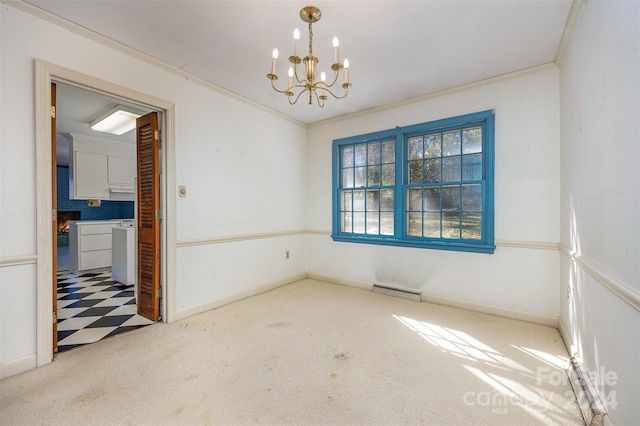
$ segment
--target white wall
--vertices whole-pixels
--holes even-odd
[[[558,69],[552,65],[534,70],[450,91],[417,102],[312,126],[308,133],[308,164],[307,179],[308,227],[316,232],[308,237],[309,273],[363,285],[378,283],[406,287],[426,293],[461,301],[557,318],[559,313],[558,292],[559,268],[557,246],[559,231],[559,170]],[[495,108],[496,135],[495,140],[495,237],[498,247],[493,255],[478,254],[333,242],[329,236],[331,229],[331,146],[334,139],[470,113]]]
[[[593,374],[613,424],[625,425],[636,424],[640,418],[640,176],[638,165],[640,161],[640,87],[639,83],[640,5],[637,1],[616,1],[612,2],[585,2],[560,66],[561,96],[561,242],[562,246],[560,296],[562,325],[566,332],[572,352],[582,358],[586,368]],[[568,301],[567,286],[571,293]]]
[[[172,72],[45,21],[6,4],[0,4],[0,109],[2,126],[0,130],[0,215],[0,364],[3,376],[35,366],[36,336],[36,262],[45,262],[36,256],[36,168],[34,68],[36,60],[45,61],[174,103],[175,110],[176,181],[169,185],[187,185],[187,198],[176,199],[176,218],[164,218],[176,226],[177,276],[176,309],[191,313],[263,286],[267,288],[298,277],[305,272],[304,255],[304,195],[305,127],[217,90],[212,90]],[[284,261],[284,249],[291,250],[292,260]],[[244,256],[230,256],[240,251]]]

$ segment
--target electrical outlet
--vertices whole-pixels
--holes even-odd
[[[184,198],[186,197],[187,193],[186,187],[185,185],[181,185],[178,187],[178,191],[179,197]]]
[[[289,250],[285,250],[285,258],[286,260],[290,259],[290,252]]]
[[[571,300],[571,287],[569,286],[567,286],[567,301],[570,302]]]

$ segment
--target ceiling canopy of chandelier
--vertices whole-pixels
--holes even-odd
[[[320,10],[313,6],[306,6],[300,12],[300,17],[303,21],[308,23],[309,33],[309,51],[307,56],[300,58],[297,53],[297,45],[301,35],[297,28],[294,32],[294,48],[293,55],[289,57],[289,61],[292,65],[288,71],[288,84],[286,90],[279,90],[274,83],[278,78],[276,71],[276,63],[278,56],[278,49],[273,50],[271,73],[267,74],[267,78],[271,80],[273,89],[286,95],[290,104],[295,104],[302,95],[308,91],[308,103],[312,105],[314,96],[320,108],[324,106],[329,94],[338,100],[347,96],[351,84],[349,80],[349,62],[346,58],[342,64],[339,59],[339,42],[337,37],[333,37],[334,57],[334,63],[330,66],[334,73],[333,79],[330,84],[326,80],[326,74],[322,71],[320,81],[316,81],[316,71],[319,60],[313,54],[313,39],[312,24],[320,20],[321,16]],[[334,93],[338,86],[334,88],[340,76],[342,70],[343,82],[340,86],[344,89],[341,94]],[[302,80],[297,67],[302,63],[304,64],[304,73]]]

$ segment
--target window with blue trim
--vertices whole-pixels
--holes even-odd
[[[491,110],[477,113],[336,140],[333,145],[333,240],[340,241],[394,245],[487,253],[494,253],[493,171],[494,167],[494,115]]]

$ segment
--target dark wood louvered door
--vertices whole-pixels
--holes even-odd
[[[52,155],[51,159],[52,173],[52,210],[53,214],[52,221],[52,269],[53,273],[52,308],[52,319],[53,329],[52,329],[53,353],[57,352],[58,348],[57,323],[57,234],[58,230],[57,223],[57,178],[56,139],[56,84],[51,82],[51,149]]]
[[[137,186],[138,256],[138,314],[143,316],[153,321],[159,321],[160,287],[160,180],[159,153],[159,134],[157,113],[153,112],[137,119]]]

